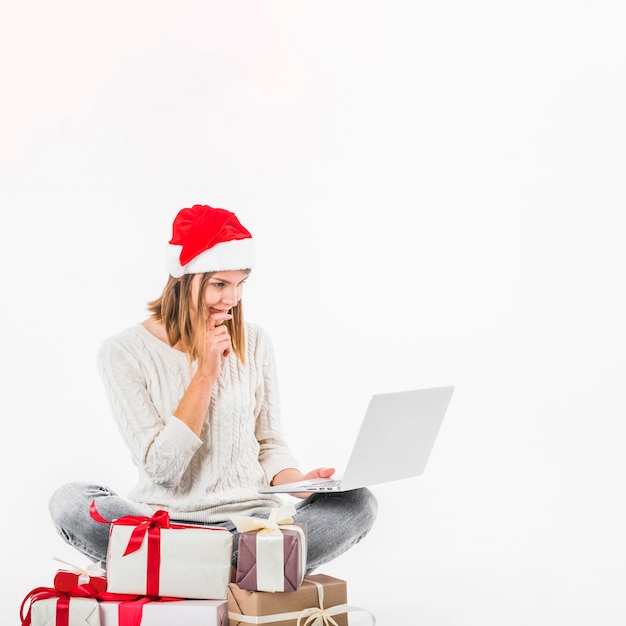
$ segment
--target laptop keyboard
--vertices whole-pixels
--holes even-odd
[[[326,490],[331,490],[335,489],[340,485],[340,481],[336,479],[328,479],[318,480],[312,479],[314,480],[308,481],[302,486],[313,486],[318,488],[322,488]]]

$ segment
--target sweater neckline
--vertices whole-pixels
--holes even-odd
[[[189,363],[188,354],[172,347],[151,333],[141,322],[136,322],[135,328],[145,337],[147,337],[150,342],[158,351]]]

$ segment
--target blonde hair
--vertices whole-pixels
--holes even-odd
[[[178,278],[170,276],[160,297],[148,303],[148,309],[156,319],[164,324],[169,344],[172,347],[180,341],[184,352],[188,354],[190,361],[195,361],[199,355],[199,337],[203,337],[206,327],[207,313],[205,308],[204,295],[208,281],[214,272],[202,273],[199,286],[196,319],[194,320],[196,331],[193,330],[191,308],[192,301],[191,294],[191,285],[195,274],[186,274]],[[231,309],[232,319],[223,322],[230,335],[233,351],[240,360],[245,364],[245,332],[243,318],[242,301]]]

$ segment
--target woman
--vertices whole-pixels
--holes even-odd
[[[199,204],[180,210],[173,223],[173,235],[168,244],[167,267],[170,275],[161,296],[147,306],[151,317],[105,340],[98,353],[98,365],[116,422],[138,472],[137,482],[126,500],[105,486],[78,481],[61,486],[50,499],[49,510],[61,538],[94,561],[106,561],[109,525],[91,519],[88,509],[93,499],[101,516],[109,520],[129,515],[152,515],[157,509],[167,510],[172,521],[224,526],[235,534],[233,566],[237,558],[236,530],[229,517],[233,514],[267,518],[271,509],[282,503],[278,496],[258,493],[259,487],[333,475],[333,468],[316,468],[303,475],[283,438],[273,351],[267,335],[259,326],[243,321],[241,301],[243,286],[255,262],[254,241],[232,212]],[[314,495],[298,493],[295,521],[308,523],[308,573],[348,550],[369,532],[376,515],[377,501],[368,489],[360,489],[342,493]]]

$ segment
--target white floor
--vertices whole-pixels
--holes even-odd
[[[473,546],[467,544],[456,552],[451,548],[462,543],[452,534],[445,540],[446,530],[434,531],[426,520],[426,512],[394,510],[401,491],[382,487],[378,492],[381,510],[378,522],[371,534],[348,553],[319,571],[348,581],[348,603],[375,614],[377,626],[413,625],[440,626],[623,626],[626,613],[623,590],[626,572],[623,559],[603,557],[600,537],[595,545],[588,537],[571,544],[571,555],[558,554],[559,537],[552,535],[556,552],[551,554],[546,538],[525,542],[520,535],[520,528],[511,527],[510,543],[504,543],[502,530],[488,538],[488,533]],[[36,586],[49,586],[59,563],[50,559],[53,555],[80,565],[86,564],[53,534],[45,517],[39,531],[27,537],[34,524],[16,525],[12,536],[6,536],[1,581],[4,600],[0,609],[0,625],[19,626],[19,606],[26,593]],[[349,614],[350,626],[366,626],[372,622],[365,612],[354,611]],[[28,539],[30,548],[23,548]]]

